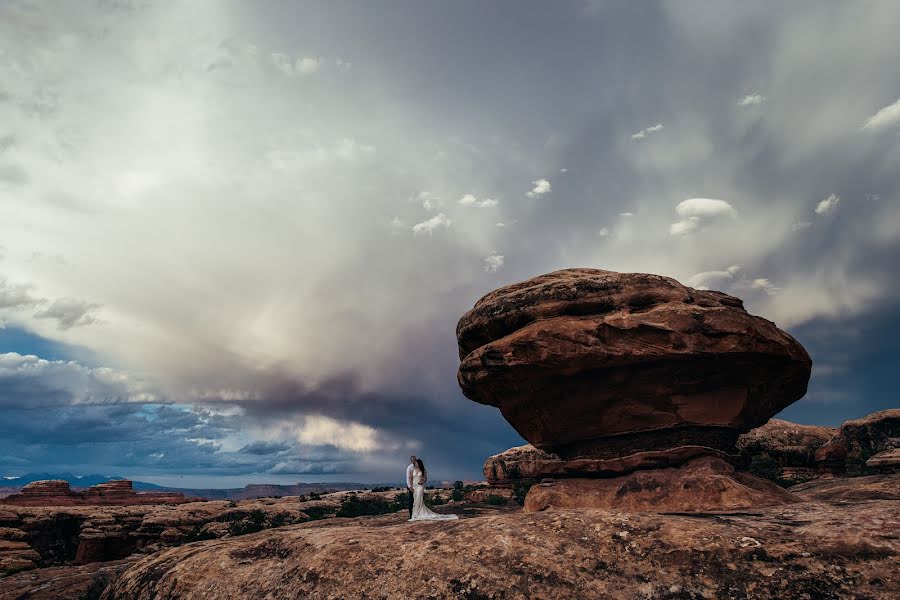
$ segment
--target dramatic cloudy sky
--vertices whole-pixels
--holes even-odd
[[[521,441],[497,412],[464,399],[456,386],[455,323],[480,296],[496,287],[558,268],[577,266],[658,273],[743,297],[749,309],[787,328],[809,349],[816,363],[808,395],[782,415],[800,422],[833,424],[898,404],[900,185],[900,2],[807,2],[445,1],[5,1],[0,2],[0,475],[42,470],[107,473],[182,485],[241,485],[250,481],[399,480],[410,451],[423,456],[437,479],[478,478],[484,457]]]

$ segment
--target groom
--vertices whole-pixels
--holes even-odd
[[[410,457],[410,463],[406,470],[406,479],[408,495],[408,502],[409,518],[412,519],[414,497],[413,492],[413,478],[414,466],[416,462],[416,458],[414,455]]]

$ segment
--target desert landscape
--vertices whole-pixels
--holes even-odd
[[[0,600],[900,600],[900,0],[268,0],[0,0]]]
[[[460,386],[469,399],[495,404],[530,443],[487,458],[481,484],[428,491],[431,505],[462,515],[460,521],[406,523],[405,490],[349,491],[233,502],[193,501],[173,492],[134,492],[129,481],[112,481],[73,493],[66,482],[34,482],[0,501],[1,598],[80,598],[89,593],[108,600],[156,598],[433,597],[811,598],[838,597],[894,598],[900,591],[896,566],[900,550],[900,409],[885,410],[833,428],[795,424],[770,417],[804,395],[812,361],[801,345],[770,322],[748,314],[737,297],[689,288],[663,276],[578,269],[559,271],[492,292],[459,320]]]

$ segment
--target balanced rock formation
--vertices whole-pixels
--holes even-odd
[[[900,409],[890,409],[874,413],[860,419],[846,421],[828,443],[817,451],[815,456],[820,472],[832,474],[848,472],[852,474],[861,474],[868,465],[867,461],[880,453],[900,448]],[[874,461],[873,467],[888,466],[878,461]],[[886,454],[883,458],[888,460],[891,455]]]
[[[726,458],[734,453],[737,436],[760,425],[805,394],[812,362],[801,345],[771,322],[745,312],[741,300],[720,292],[691,289],[668,277],[636,273],[625,274],[591,269],[568,269],[495,290],[481,299],[458,321],[457,334],[461,362],[457,378],[464,394],[471,400],[498,407],[505,418],[532,446],[556,456],[560,463],[541,457],[540,468],[561,469],[565,474],[598,477],[676,466],[705,457],[701,469],[730,477]],[[757,493],[746,495],[744,506],[759,505]],[[710,502],[701,501],[684,509],[705,509]],[[770,499],[773,504],[786,499],[780,493]],[[670,472],[673,486],[682,476]],[[748,482],[734,480],[736,490]],[[762,481],[759,490],[771,489]],[[729,507],[741,503],[729,499]],[[595,498],[584,505],[594,506]]]
[[[752,472],[787,485],[800,483],[819,477],[815,456],[816,451],[830,440],[837,433],[837,428],[809,425],[802,425],[778,419],[771,419],[769,422],[739,437],[736,446],[743,466],[749,467]]]
[[[172,492],[134,492],[130,480],[114,480],[99,484],[80,492],[71,490],[68,482],[63,480],[45,480],[30,483],[24,486],[19,493],[0,498],[0,504],[27,506],[63,506],[86,505],[127,505],[150,504],[176,504],[190,502],[183,494]]]

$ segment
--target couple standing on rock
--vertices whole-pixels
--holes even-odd
[[[427,471],[422,460],[410,455],[410,462],[406,471],[406,480],[408,495],[409,521],[430,520],[454,520],[459,518],[454,514],[440,514],[432,511],[425,505],[424,498],[425,484],[427,480]]]

